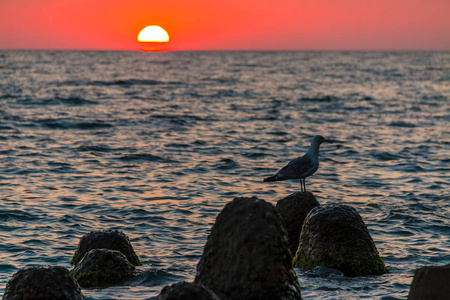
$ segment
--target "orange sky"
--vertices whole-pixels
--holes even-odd
[[[149,25],[160,25],[169,33],[171,40],[167,47],[174,50],[450,50],[450,0],[240,0],[27,0],[0,0],[0,49],[81,49],[136,50],[143,48],[135,39],[141,29]]]

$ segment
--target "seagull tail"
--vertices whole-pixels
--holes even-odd
[[[272,182],[280,180],[278,176],[279,175],[273,175],[275,176],[271,176],[263,179],[263,182]]]

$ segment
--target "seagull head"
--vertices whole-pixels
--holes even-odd
[[[332,141],[327,139],[320,135],[315,135],[313,139],[313,143],[316,143],[318,145],[323,144],[321,143],[327,142],[332,144],[333,143]]]

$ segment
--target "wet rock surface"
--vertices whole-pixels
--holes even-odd
[[[66,268],[58,266],[41,266],[35,267],[23,268],[16,272],[8,282],[3,296],[3,300],[42,300],[46,299],[77,300],[85,299],[78,284]]]
[[[128,237],[122,232],[117,230],[102,230],[104,231],[91,232],[83,236],[80,240],[76,251],[70,263],[74,265],[82,260],[86,253],[94,249],[108,249],[115,250],[119,251],[126,256],[130,263],[136,266],[141,265],[139,259],[134,250],[130,242]]]
[[[315,207],[320,205],[317,200],[311,192],[299,192],[290,195],[282,199],[277,202],[276,207],[282,218],[282,223],[288,234],[289,248],[292,256],[294,256],[298,248],[300,235],[304,220],[311,209]]]
[[[135,268],[134,266],[130,264],[126,257],[119,251],[107,249],[95,249],[88,252],[84,257],[74,268],[71,272],[79,284],[83,287],[107,286],[116,284],[132,276]]]
[[[346,205],[326,205],[313,208],[305,219],[300,237],[299,247],[293,261],[294,266],[307,269],[311,269],[317,266],[323,266],[339,270],[347,276],[376,275],[387,273],[384,263],[379,254],[365,224],[360,216],[353,207]]]
[[[195,283],[203,285],[214,292],[221,299],[301,299],[300,286],[296,275],[292,267],[286,233],[281,223],[281,219],[274,205],[255,197],[249,198],[241,197],[235,199],[226,205],[217,217],[205,246],[204,251],[197,267]]]
[[[213,292],[201,285],[193,283],[179,282],[174,284],[164,287],[161,291],[156,300],[181,300],[179,299],[188,300],[220,300]]]
[[[408,300],[419,300],[423,299],[444,300],[450,299],[450,264],[443,266],[428,266],[417,269],[415,272],[408,297]]]

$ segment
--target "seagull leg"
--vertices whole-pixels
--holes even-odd
[[[301,192],[306,192],[305,179],[306,178],[300,178]]]

